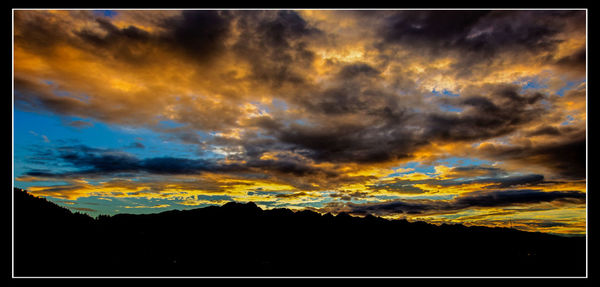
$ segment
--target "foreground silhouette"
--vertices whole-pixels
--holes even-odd
[[[586,262],[585,238],[570,238],[503,228],[467,227],[460,225],[447,225],[437,226],[419,222],[411,223],[404,220],[387,220],[371,216],[362,218],[341,214],[334,216],[330,214],[322,215],[309,211],[294,212],[287,209],[262,210],[253,203],[233,203],[185,211],[169,211],[156,214],[139,215],[121,214],[94,219],[84,214],[73,213],[42,198],[35,197],[22,190],[15,189],[14,202],[14,276],[470,276],[585,276]]]

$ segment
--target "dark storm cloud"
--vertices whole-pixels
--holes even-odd
[[[71,11],[69,15],[75,18],[80,18],[96,24],[80,28],[74,27],[67,21],[61,21],[60,17],[45,17],[41,14],[15,13],[15,21],[19,28],[19,32],[15,38],[15,42],[21,47],[28,47],[38,52],[49,52],[59,44],[68,44],[112,60],[121,61],[139,66],[155,62],[157,49],[163,49],[180,51],[188,58],[196,60],[200,64],[204,64],[226,50],[224,43],[230,32],[232,18],[228,11],[217,11],[209,10],[197,11],[185,10],[179,15],[163,18],[157,23],[162,31],[149,32],[134,25],[119,28],[110,20],[104,17],[99,17],[85,11]]]
[[[20,47],[25,47],[39,54],[57,52],[53,49],[65,44],[80,49],[89,51],[99,56],[112,60],[128,62],[132,64],[141,65],[148,62],[153,50],[149,45],[158,43],[153,35],[135,26],[131,25],[120,29],[104,17],[96,17],[88,11],[69,11],[69,16],[75,19],[88,21],[96,24],[78,29],[73,24],[57,15],[45,14],[49,12],[43,12],[39,14],[29,13],[22,11],[15,11],[15,23],[19,28],[18,32],[15,37],[15,43]],[[97,26],[95,30],[89,26]]]
[[[190,57],[202,61],[208,61],[213,57],[222,52],[225,48],[224,42],[230,32],[231,26],[231,14],[227,11],[215,11],[211,10],[197,11],[186,10],[179,16],[168,18],[164,21],[163,26],[167,31],[165,34],[161,35],[160,40],[165,43],[183,51]]]
[[[267,206],[282,206],[299,197],[303,205],[321,206],[328,202],[341,203],[348,211],[380,213],[431,214],[509,206],[558,209],[563,205],[582,202],[581,192],[543,192],[531,189],[583,190],[585,185],[585,72],[586,11],[453,11],[317,11],[232,10],[226,11],[143,11],[125,10],[107,18],[91,11],[21,11],[15,13],[15,107],[22,111],[57,115],[68,127],[85,128],[92,123],[154,132],[163,142],[154,142],[148,158],[130,153],[144,147],[140,140],[119,143],[121,150],[93,148],[60,139],[61,135],[50,136],[53,142],[28,146],[18,168],[19,179],[43,193],[74,199],[100,193],[116,195],[173,197],[175,188],[182,193],[229,192],[234,200],[241,200],[251,189],[253,198],[265,197]],[[494,166],[453,167],[452,157],[489,160]],[[413,199],[361,205],[343,201],[372,202],[414,195]],[[425,173],[420,167],[438,165],[433,173]],[[421,166],[409,170],[410,162],[421,162]],[[463,194],[453,194],[478,189],[482,192]],[[49,182],[69,184],[43,187]]]
[[[506,188],[523,185],[535,185],[544,182],[544,175],[530,174],[532,175],[516,176],[496,179],[492,182],[498,182],[498,184],[490,186],[489,188]]]
[[[365,63],[352,63],[354,64],[349,64],[342,67],[341,71],[339,73],[339,78],[346,79],[351,79],[363,75],[371,77],[379,76],[380,71]]]
[[[197,11],[185,10],[179,15],[166,18],[159,22],[162,31],[151,33],[132,25],[120,29],[104,17],[97,17],[95,20],[102,32],[86,28],[74,32],[84,43],[91,45],[89,49],[109,52],[105,55],[116,59],[140,65],[154,62],[153,56],[157,48],[180,51],[187,57],[194,60],[199,64],[205,64],[225,50],[224,42],[230,34],[231,17],[227,11]]]
[[[180,14],[167,16],[151,22],[159,28],[150,31],[135,25],[120,27],[114,24],[114,20],[97,16],[87,11],[70,11],[67,15],[75,20],[83,20],[89,24],[81,27],[73,26],[73,23],[47,12],[29,13],[22,11],[15,12],[15,26],[19,26],[14,41],[19,47],[29,49],[38,53],[49,53],[57,46],[66,44],[105,58],[137,65],[143,65],[156,62],[160,57],[156,53],[160,50],[166,50],[195,61],[197,65],[221,61],[224,54],[232,52],[252,66],[252,78],[256,80],[270,82],[275,86],[288,81],[295,83],[303,82],[304,76],[293,71],[295,66],[310,66],[315,54],[308,49],[304,39],[321,33],[318,29],[311,27],[296,11],[226,11],[204,10],[183,10]],[[233,37],[232,30],[235,26],[238,33],[232,47],[225,43]],[[131,17],[136,18],[142,16],[133,12]]]
[[[90,105],[80,98],[78,98],[71,95],[60,96],[53,92],[48,90],[46,86],[40,82],[35,82],[21,77],[15,76],[14,81],[15,91],[14,95],[15,107],[28,111],[35,111],[39,110],[46,111],[50,111],[59,114],[84,115],[83,111],[87,110]]]
[[[58,147],[55,151],[44,151],[46,161],[60,160],[57,164],[62,165],[66,164],[77,169],[75,171],[58,174],[45,170],[31,170],[25,174],[29,176],[46,177],[76,176],[81,175],[130,173],[168,174],[195,174],[205,172],[250,172],[254,171],[297,176],[318,176],[326,178],[336,178],[341,176],[337,172],[312,166],[306,162],[292,157],[281,157],[277,160],[267,160],[251,159],[243,164],[233,163],[222,163],[217,160],[193,159],[170,157],[159,157],[142,159],[127,153],[115,150],[94,148],[82,145]]]
[[[432,10],[428,11],[402,11],[386,19],[386,24],[380,32],[385,43],[408,45],[430,51],[434,54],[441,53],[447,49],[454,49],[468,53],[468,56],[490,57],[499,52],[503,52],[508,50],[525,52],[529,51],[552,50],[560,41],[553,37],[564,30],[567,23],[585,21],[585,11],[493,11],[471,10],[439,11]]]
[[[561,58],[556,61],[556,65],[568,71],[574,71],[584,76],[586,71],[587,57],[587,52],[586,47],[582,47],[582,48],[578,50],[574,53],[570,55]]]
[[[547,96],[540,94],[520,94],[518,85],[488,85],[479,90],[483,95],[467,95],[459,97],[442,99],[439,103],[450,103],[465,110],[456,114],[433,110],[417,111],[405,106],[401,97],[373,88],[369,84],[375,84],[371,75],[355,80],[356,73],[363,74],[371,69],[364,66],[349,68],[354,75],[323,91],[316,96],[297,100],[312,113],[306,115],[317,118],[326,117],[331,121],[283,124],[275,119],[266,118],[256,123],[280,141],[305,151],[304,155],[319,161],[336,161],[379,162],[410,157],[412,152],[436,140],[451,141],[481,140],[508,134],[531,122],[540,118],[546,112],[540,101]],[[337,116],[346,118],[335,121]]]
[[[380,215],[403,214],[401,213],[412,214],[444,213],[473,208],[484,208],[534,204],[546,202],[554,202],[557,204],[585,204],[586,200],[585,193],[578,191],[553,191],[547,192],[535,190],[495,190],[493,191],[479,191],[462,194],[451,200],[409,199],[392,201],[381,203],[372,203],[364,204],[346,203],[343,211],[358,214],[373,214]]]
[[[507,146],[491,145],[481,148],[482,155],[494,158],[498,160],[508,160],[515,161],[527,164],[534,164],[544,166],[567,178],[576,179],[585,179],[586,175],[586,141],[585,132],[572,138],[566,139],[559,142],[553,142],[542,144],[535,146]]]
[[[126,41],[130,43],[138,41],[143,42],[147,41],[151,38],[149,33],[134,26],[129,26],[125,28],[121,29],[116,26],[106,19],[102,18],[96,18],[96,22],[105,34],[102,36],[93,32],[88,29],[83,29],[75,34],[85,40],[98,47],[105,47],[122,44],[120,42]]]
[[[460,115],[426,110],[417,111],[406,103],[406,98],[384,87],[379,68],[366,63],[356,62],[340,65],[327,87],[311,86],[282,97],[289,97],[288,104],[294,104],[305,110],[309,123],[299,124],[284,118],[254,120],[255,126],[263,129],[271,138],[246,138],[242,144],[248,158],[255,158],[272,148],[296,151],[317,161],[336,161],[379,162],[410,157],[413,151],[436,140],[478,140],[505,135],[538,118],[542,111],[539,105],[542,95],[520,95],[516,86],[490,87],[489,95],[467,95],[446,101],[465,110]],[[161,23],[164,31],[150,34],[132,26],[121,29],[102,17],[95,20],[103,31],[103,35],[84,29],[77,34],[81,39],[100,48],[120,49],[150,42],[185,50],[189,57],[212,57],[227,47],[224,44],[234,26],[239,34],[235,40],[232,50],[238,58],[249,63],[252,71],[250,78],[277,86],[286,83],[304,85],[303,69],[311,66],[313,54],[307,45],[309,39],[322,36],[323,32],[312,27],[295,11],[262,11],[256,14],[245,11],[185,11],[180,15],[167,18]],[[442,46],[457,47],[469,46],[463,40],[482,23],[504,22],[514,18],[516,26],[506,31],[485,32],[504,39],[518,27],[546,22],[544,14],[535,14],[540,20],[532,22],[519,13],[514,14],[490,13],[486,11],[458,11],[454,12],[420,11],[409,13],[405,11],[387,19],[393,28],[386,37],[390,42],[431,41],[439,37]],[[77,114],[95,110],[96,102],[89,103],[74,97],[60,97],[49,93],[40,85],[17,77],[15,85],[19,92],[16,97],[18,105],[50,110],[62,114]],[[195,133],[182,130],[175,135],[185,142],[206,147],[205,143]],[[91,116],[110,119],[123,112],[112,108]],[[548,32],[535,32],[537,28],[531,28],[525,37],[545,40]],[[198,113],[191,109],[189,117],[193,120],[198,119]],[[338,120],[334,118],[353,115],[354,119]],[[127,55],[116,50],[111,50],[116,55]],[[225,125],[236,125],[232,120]],[[35,93],[45,96],[29,96]]]
[[[530,136],[549,135],[556,136],[561,134],[560,128],[551,126],[544,126],[528,133],[529,137]]]
[[[19,31],[14,36],[15,45],[26,48],[34,49],[40,53],[49,53],[56,44],[69,40],[70,36],[68,33],[69,29],[69,23],[60,19],[55,19],[48,17],[48,12],[36,13],[38,14],[23,13],[20,11],[15,11],[14,16],[14,23],[15,27],[19,27]]]
[[[140,170],[151,173],[164,174],[190,174],[205,171],[219,170],[218,166],[211,162],[206,160],[194,160],[182,158],[164,157],[154,158],[144,159],[140,161]]]
[[[321,97],[316,100],[312,103],[309,103],[308,107],[317,112],[334,115],[358,113],[368,113],[373,114],[377,112],[378,106],[382,106],[381,111],[391,113],[396,112],[398,116],[402,116],[401,111],[394,111],[388,106],[384,106],[386,100],[391,102],[391,98],[387,99],[376,95],[382,92],[375,89],[365,90],[354,83],[350,83],[349,85],[341,87],[330,88],[323,91],[320,95]]]
[[[367,116],[373,120],[382,121],[397,124],[404,120],[407,115],[407,108],[402,101],[403,99],[397,94],[384,87],[383,78],[380,76],[381,72],[377,68],[365,63],[359,62],[341,65],[337,72],[333,74],[326,86],[308,90],[304,93],[294,98],[290,99],[291,102],[298,104],[312,113],[319,114],[325,116],[340,116],[354,114],[361,114]]]
[[[293,126],[289,129],[278,131],[276,135],[278,139],[284,142],[296,145],[303,150],[303,155],[307,156],[319,161],[348,162],[352,161],[365,163],[372,162],[382,162],[399,158],[406,158],[410,156],[407,152],[411,151],[419,140],[414,138],[414,136],[400,128],[385,126],[378,128],[368,128],[363,126],[349,125],[341,125],[330,127],[315,127]]]
[[[338,198],[342,200],[348,201],[354,199],[358,199],[358,200],[362,199],[375,197],[374,195],[370,195],[368,192],[352,191],[348,191],[342,190],[331,194],[330,193],[330,197],[334,198]]]
[[[439,211],[452,209],[450,204],[446,201],[434,200],[424,200],[413,200],[397,201],[373,204],[362,204],[347,203],[348,210],[343,210],[346,212],[356,214],[373,214],[381,216],[381,215],[398,214],[418,214],[425,213],[430,210]]]
[[[111,172],[131,171],[140,168],[139,160],[130,154],[103,149],[92,148],[81,145],[76,146],[64,147],[57,148],[57,156],[63,161],[79,169],[87,169],[86,172],[98,173]]]
[[[149,44],[154,40],[151,34],[134,26],[130,26],[120,29],[104,18],[96,18],[95,20],[102,31],[102,34],[85,28],[79,31],[73,32],[83,41],[84,45],[89,45],[88,49],[93,50],[97,53],[104,50],[104,57],[110,57],[114,60],[123,61],[138,65],[144,64],[149,61],[149,58],[152,54],[152,49]]]
[[[297,71],[311,66],[315,53],[308,49],[305,38],[320,34],[319,30],[309,26],[307,22],[294,11],[279,11],[275,12],[267,11],[260,13],[249,13],[245,11],[240,11],[235,14],[238,18],[237,27],[240,31],[240,35],[233,47],[233,51],[242,59],[250,64],[252,73],[251,78],[260,82],[266,83],[276,88],[280,87],[284,84],[302,85],[306,76]]]
[[[56,175],[48,170],[44,170],[34,169],[27,172],[28,177],[29,176],[40,177],[55,177]]]
[[[261,21],[258,25],[258,33],[261,37],[264,44],[268,46],[279,48],[290,48],[290,40],[318,32],[313,28],[308,27],[308,23],[294,11],[278,11],[276,18]]]
[[[457,167],[450,169],[446,175],[449,178],[443,179],[431,178],[427,179],[415,180],[397,179],[379,182],[371,185],[366,186],[373,190],[384,190],[400,194],[417,194],[431,192],[415,186],[417,184],[426,184],[432,186],[439,186],[444,188],[463,185],[476,184],[489,184],[485,189],[509,188],[519,186],[538,186],[545,183],[553,183],[548,181],[544,181],[544,176],[538,174],[516,175],[509,175],[506,171],[496,168],[470,166],[468,167]]]
[[[46,171],[31,170],[25,175],[43,177],[55,177],[87,175],[102,174],[131,173],[144,172],[158,174],[181,174],[196,173],[204,171],[218,170],[218,165],[206,160],[194,160],[183,158],[160,157],[156,158],[140,159],[130,154],[114,150],[93,148],[82,145],[64,146],[51,151],[54,155],[54,162],[52,164],[64,166],[65,164],[76,169],[74,172],[53,173]]]
[[[450,47],[468,44],[463,42],[466,38],[473,27],[483,18],[491,12],[489,11],[454,11],[450,13],[439,11],[412,11],[410,12],[400,12],[393,16],[388,18],[387,29],[380,31],[385,41],[393,43],[400,43],[424,46],[429,45],[434,42],[442,47]]]
[[[291,174],[297,176],[307,176],[311,175],[322,174],[328,177],[335,177],[339,175],[338,173],[331,171],[324,170],[311,166],[304,162],[292,159],[279,158],[276,160],[251,160],[244,165],[248,167],[255,168],[261,170],[273,171],[286,174]]]
[[[415,146],[424,143],[428,139],[421,139],[411,129],[419,125],[419,121],[397,95],[381,87],[378,76],[380,72],[375,68],[365,63],[356,63],[341,66],[327,87],[315,89],[308,89],[298,94],[288,102],[306,111],[307,120],[303,122],[272,118],[263,118],[254,123],[266,131],[270,135],[286,145],[290,145],[304,155],[320,161],[344,161],[377,162],[406,157]]]
[[[484,139],[504,135],[514,131],[522,125],[539,118],[544,113],[544,109],[539,103],[545,96],[541,94],[523,95],[518,93],[520,87],[513,85],[502,85],[493,89],[487,97],[475,95],[462,97],[457,99],[444,99],[449,103],[464,108],[464,111],[459,114],[431,114],[428,118],[428,137],[445,140],[471,140]]]
[[[567,201],[579,204],[584,204],[586,200],[586,196],[585,193],[578,191],[553,191],[547,192],[535,190],[504,190],[502,191],[486,191],[470,193],[457,197],[454,201],[456,206],[462,206],[469,207],[471,206],[480,207],[508,206],[516,204],[528,204],[544,202],[559,201]]]

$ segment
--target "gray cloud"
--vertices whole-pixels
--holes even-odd
[[[512,60],[501,56],[507,53],[517,59],[553,52],[559,43],[558,34],[585,29],[584,11],[389,11],[382,13],[371,11],[349,12],[347,17],[354,17],[361,23],[373,24],[374,49],[376,61],[330,61],[325,64],[332,71],[324,76],[324,83],[315,80],[317,48],[329,45],[334,48],[344,42],[334,32],[324,30],[295,11],[188,11],[161,18],[154,32],[132,25],[119,27],[108,19],[95,17],[90,13],[71,13],[91,25],[75,29],[66,20],[50,21],[44,15],[19,11],[15,16],[15,45],[34,52],[50,53],[51,47],[67,44],[103,58],[130,64],[153,63],[157,52],[174,51],[172,56],[198,67],[189,82],[224,80],[192,96],[182,96],[173,101],[164,101],[162,97],[180,90],[136,94],[130,96],[149,99],[143,103],[124,100],[113,106],[98,95],[81,96],[51,87],[22,74],[15,75],[15,103],[18,108],[29,111],[49,111],[57,114],[79,116],[112,123],[149,126],[166,137],[197,146],[199,155],[216,147],[229,152],[228,159],[246,161],[245,165],[222,165],[212,160],[196,160],[173,158],[140,159],[125,153],[79,149],[57,151],[60,159],[87,172],[142,172],[168,174],[220,171],[261,170],[283,177],[290,175],[301,177],[342,180],[343,176],[330,170],[315,168],[313,162],[349,163],[378,163],[411,158],[419,149],[438,142],[473,142],[514,134],[524,127],[545,119],[551,113],[543,103],[556,101],[543,91],[531,93],[514,84],[471,85],[463,88],[459,96],[427,99],[418,79],[401,60],[424,55],[434,58],[457,57],[449,73],[457,79],[467,78],[474,65],[495,69],[491,59]],[[494,159],[543,165],[571,178],[583,178],[585,174],[585,138],[572,129],[547,125],[531,132],[530,136],[543,135],[552,136],[554,140],[542,145],[495,146],[479,150],[481,155]],[[243,120],[242,106],[266,95],[285,103],[286,109],[269,105],[269,114]],[[583,52],[579,50],[560,59],[544,59],[554,66],[581,68]],[[173,120],[184,125],[178,129],[157,127],[157,115],[167,105]],[[527,175],[512,181],[499,181],[498,188],[540,182],[540,177]],[[198,132],[229,131],[236,128],[243,131],[238,140],[221,136],[201,137]],[[238,79],[218,65],[234,63],[249,69]],[[305,158],[281,157],[277,160],[260,160],[261,156],[270,151],[285,151]],[[400,192],[417,193],[422,191],[400,181],[386,186]],[[459,114],[442,111],[441,105],[451,105],[461,110]],[[409,54],[396,59],[392,50],[400,47]],[[219,96],[219,104],[212,105],[212,93]],[[244,89],[232,90],[228,88],[241,83]],[[76,126],[87,126],[82,122],[72,122]]]
[[[427,214],[450,213],[465,209],[476,208],[502,207],[507,206],[536,204],[546,202],[557,202],[560,204],[585,204],[586,200],[585,193],[577,191],[553,191],[547,192],[536,190],[491,190],[489,191],[479,191],[462,194],[451,200],[411,199],[397,200],[380,203],[369,203],[365,204],[347,203],[343,205],[335,204],[328,208],[327,207],[322,211],[333,211],[335,210],[358,214],[390,215],[397,214]]]

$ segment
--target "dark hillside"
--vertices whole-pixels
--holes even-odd
[[[585,276],[585,238],[571,238],[499,228],[467,227],[460,225],[434,225],[396,220],[392,221],[370,216],[360,218],[342,214],[336,216],[308,211],[294,212],[287,209],[262,210],[253,203],[229,203],[219,207],[208,207],[185,211],[169,211],[157,214],[137,215],[121,214],[93,219],[85,215],[72,213],[47,201],[17,190],[15,194],[15,276],[22,276]]]

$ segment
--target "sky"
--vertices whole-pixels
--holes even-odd
[[[14,185],[77,212],[90,214],[151,213],[251,201],[263,209],[284,208],[360,216],[371,214],[391,219],[512,228],[559,234],[586,234],[587,117],[586,10],[58,10],[14,10],[13,163]]]

